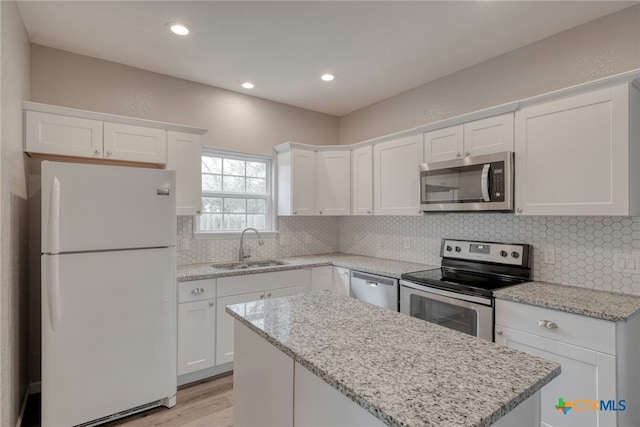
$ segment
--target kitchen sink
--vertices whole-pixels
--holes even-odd
[[[239,263],[212,264],[211,267],[222,270],[240,270],[254,268],[260,268],[278,266],[287,264],[286,262],[275,260],[266,260],[262,261]]]

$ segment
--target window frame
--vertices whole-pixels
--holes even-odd
[[[275,161],[272,156],[268,156],[213,149],[203,148],[201,153],[201,157],[209,156],[220,157],[224,159],[265,162],[267,167],[266,180],[266,194],[255,193],[217,192],[207,192],[202,190],[201,198],[210,197],[221,197],[247,199],[265,199],[266,203],[265,211],[266,219],[265,224],[268,228],[264,230],[258,230],[262,238],[272,238],[278,236],[277,221],[277,217],[275,195]],[[193,231],[195,239],[217,239],[238,238],[243,230],[200,230],[200,222],[201,214],[194,215],[193,226]],[[201,171],[200,176],[204,176],[204,171]]]

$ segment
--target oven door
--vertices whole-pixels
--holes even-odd
[[[487,298],[466,295],[437,289],[403,280],[401,284],[400,311],[405,314],[468,334],[488,340],[493,342],[493,309],[491,299]]]

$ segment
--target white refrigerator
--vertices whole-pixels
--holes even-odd
[[[176,226],[175,171],[43,161],[42,166],[42,404],[42,427],[56,427],[97,424],[159,405],[175,406],[176,382],[176,305],[175,254]]]

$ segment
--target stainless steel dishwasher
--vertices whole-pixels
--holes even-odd
[[[397,279],[370,274],[357,271],[351,271],[351,277],[350,296],[368,303],[389,309],[395,311],[399,311],[399,283]]]

